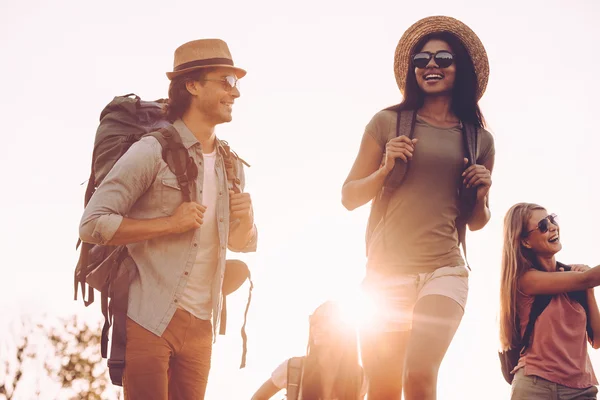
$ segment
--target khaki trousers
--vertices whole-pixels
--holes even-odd
[[[210,369],[212,345],[212,323],[208,320],[201,320],[184,310],[178,309],[163,334],[159,337],[142,327],[131,319],[127,318],[127,340],[123,381],[124,400],[173,400],[186,399],[200,400],[204,399]]]

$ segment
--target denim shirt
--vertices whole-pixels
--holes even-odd
[[[80,225],[80,236],[83,241],[96,244],[105,244],[111,240],[118,229],[124,217],[135,219],[150,219],[170,216],[184,200],[176,178],[162,158],[162,147],[154,137],[145,137],[136,143],[119,159],[93,195],[84,212]],[[178,307],[178,301],[182,295],[191,271],[194,266],[202,227],[179,234],[172,234],[127,245],[130,256],[124,262],[134,262],[138,272],[130,286],[128,306],[128,317],[158,336],[162,335]],[[217,218],[219,245],[218,262],[211,291],[213,334],[219,325],[222,303],[222,289],[227,248],[236,252],[256,252],[257,239],[256,226],[247,244],[242,248],[234,248],[228,244],[229,232],[235,230],[240,224],[239,220],[229,221],[229,193],[224,161],[218,150],[215,165],[218,185]],[[181,119],[173,124],[199,171],[197,180],[191,184],[191,200],[202,204],[203,170],[203,159],[201,145]],[[242,190],[245,184],[243,165],[239,160],[238,172]]]

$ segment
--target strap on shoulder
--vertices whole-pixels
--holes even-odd
[[[549,304],[552,299],[553,295],[536,295],[533,303],[531,309],[528,323],[524,334],[522,340],[523,348],[525,349],[529,346],[533,332],[534,326],[538,318],[541,314],[546,308]]]
[[[304,357],[293,357],[288,360],[287,371],[287,385],[286,389],[287,393],[287,400],[298,400],[301,389],[303,373],[304,361]]]
[[[460,207],[461,214],[456,222],[459,241],[462,246],[467,266],[470,270],[468,263],[466,240],[466,225],[476,201],[476,188],[467,189],[462,186],[460,190],[461,209]],[[467,166],[474,165],[477,161],[479,156],[478,152],[479,132],[477,127],[470,123],[462,123],[462,133],[464,152],[465,156],[468,160]]]
[[[368,255],[369,242],[373,232],[380,221],[384,220],[386,212],[394,190],[398,188],[404,180],[408,171],[410,165],[397,158],[393,169],[388,175],[385,180],[381,190],[373,200],[370,214],[367,226],[366,239],[366,250]],[[414,129],[416,121],[416,110],[396,110],[397,115],[396,120],[396,138],[403,135],[411,138],[414,136]]]
[[[229,186],[236,193],[242,193],[241,183],[238,172],[238,160],[248,167],[251,167],[248,163],[238,156],[230,147],[227,141],[223,140],[218,140],[217,145],[218,150],[223,158],[225,166],[226,174]]]
[[[478,146],[479,132],[477,127],[470,123],[463,123],[463,138],[465,150],[466,155],[469,160],[469,165],[476,163],[479,155],[478,152]]]
[[[184,201],[191,202],[190,178],[188,176],[188,166],[196,164],[189,161],[189,153],[183,144],[179,134],[172,125],[168,126],[157,131],[147,134],[156,138],[162,146],[162,156],[169,168],[176,176],[184,197]]]

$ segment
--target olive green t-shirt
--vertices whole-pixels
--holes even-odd
[[[461,175],[464,170],[464,155],[462,134],[460,125],[450,128],[441,128],[430,125],[417,115],[413,137],[418,139],[404,182],[394,192],[389,203],[385,217],[375,228],[368,248],[368,267],[381,271],[405,273],[419,273],[430,272],[440,267],[465,265],[461,252],[455,220],[459,213],[459,202],[458,191],[462,181]],[[387,142],[396,136],[396,112],[384,110],[376,114],[366,127],[365,134],[373,137],[384,151]],[[495,155],[493,136],[487,131],[480,128],[478,164],[483,164]]]

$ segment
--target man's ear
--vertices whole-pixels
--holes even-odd
[[[189,93],[193,96],[197,95],[199,90],[200,84],[198,81],[190,80],[186,82],[186,88]]]

